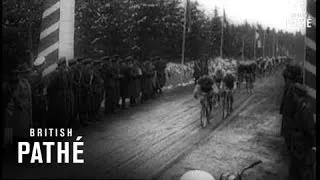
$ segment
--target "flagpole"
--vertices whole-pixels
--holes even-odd
[[[273,50],[272,52],[273,58],[275,55],[275,34],[274,32],[273,37],[272,50]]]
[[[263,57],[265,57],[265,42],[266,30],[264,32],[263,47]]]
[[[185,43],[186,27],[186,23],[187,19],[186,21],[187,13],[187,8],[189,0],[186,0],[186,3],[184,15],[184,22],[183,31],[183,35],[182,50],[182,57],[181,64],[184,64],[185,54]]]
[[[244,61],[244,37],[243,35],[242,46],[242,58]]]
[[[254,59],[256,59],[256,30],[255,28],[254,37]]]
[[[222,20],[221,33],[221,38],[220,51],[220,55],[222,59],[223,57],[222,58],[223,55],[223,41],[224,27],[223,28],[224,24],[224,20],[222,16]]]

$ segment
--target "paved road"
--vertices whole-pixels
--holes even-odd
[[[84,150],[85,164],[48,164],[44,165],[16,164],[17,157],[8,156],[6,164],[3,170],[4,177],[25,177],[32,178],[51,177],[87,178],[91,177],[100,178],[140,178],[148,179],[156,176],[176,159],[183,155],[188,150],[200,140],[205,138],[212,132],[214,128],[220,125],[222,121],[220,109],[215,109],[212,113],[212,118],[210,126],[205,129],[200,128],[199,114],[200,110],[199,102],[192,97],[192,92],[194,85],[184,87],[180,87],[164,94],[159,98],[118,113],[111,116],[103,117],[102,121],[96,123],[88,127],[79,130],[74,134],[83,136],[83,140],[85,145]],[[248,94],[243,90],[235,95],[234,111],[234,115],[242,111],[254,96]],[[258,79],[255,85],[257,88],[265,86],[268,81]],[[233,119],[232,115],[229,119]]]

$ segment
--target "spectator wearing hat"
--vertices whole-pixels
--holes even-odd
[[[90,121],[92,119],[99,120],[98,116],[99,114],[100,106],[103,100],[104,88],[104,82],[100,74],[101,61],[99,60],[94,60],[92,63],[91,80],[90,89],[89,87],[90,92],[89,95],[90,93],[89,99],[90,97],[90,106],[89,117]]]
[[[69,66],[68,62],[65,57],[61,57],[57,62],[58,67],[61,68],[65,68],[68,64]]]
[[[115,112],[119,105],[120,93],[120,74],[119,63],[119,59],[116,55],[109,58],[104,59],[106,62],[103,63],[103,67],[102,74],[104,81],[105,92],[104,111],[106,114]]]
[[[118,61],[120,62],[120,74],[123,76],[120,79],[120,93],[122,105],[122,108],[126,108],[125,103],[126,105],[125,100],[130,97],[129,94],[129,68],[127,60],[130,60],[127,58],[123,60]]]
[[[141,69],[137,60],[133,60],[131,65],[132,83],[132,90],[130,102],[131,103],[133,104],[139,101],[140,100],[141,86],[141,79],[142,73]]]
[[[280,114],[282,114],[282,118],[281,135],[284,135],[284,131],[286,130],[286,125],[289,123],[285,122],[291,118],[288,117],[290,117],[292,106],[292,94],[291,89],[292,91],[292,86],[295,82],[299,82],[301,83],[302,76],[301,67],[297,66],[294,66],[287,64],[285,70],[284,68],[283,76],[285,81],[285,85],[284,90],[282,101],[280,107]]]
[[[45,63],[45,59],[46,61],[45,57],[41,56],[39,57],[37,57],[34,62],[33,65],[36,71],[39,72],[43,70]]]
[[[165,72],[166,64],[159,56],[155,62],[155,66],[157,73],[157,91],[160,93],[162,93],[162,89],[164,86],[166,82]]]
[[[142,73],[141,80],[140,78],[142,96],[141,99],[142,101],[146,101],[146,100],[150,99],[152,88],[152,82],[151,78],[152,74],[152,70],[150,65],[150,61],[146,60],[148,61],[144,61],[141,66]]]
[[[135,84],[135,70],[133,64],[133,60],[134,60],[132,56],[128,56],[124,59],[127,65],[128,70],[127,68],[128,73],[127,75],[128,81],[128,85],[127,90],[128,98],[130,98],[130,104],[134,104],[135,103],[135,99],[134,97],[136,93],[135,94],[136,90],[135,92],[136,89]]]
[[[110,61],[111,59],[111,57],[109,56],[105,56],[101,58],[101,60],[107,62],[105,61]]]
[[[42,128],[46,127],[46,115],[47,107],[46,88],[46,84],[44,79],[41,73],[44,70],[46,62],[46,58],[42,56],[38,57],[37,57],[33,64],[35,71],[32,72],[30,76],[30,83],[32,91],[32,100],[33,106],[32,104],[33,110],[32,108],[33,116],[33,123],[35,127],[42,127]]]
[[[39,127],[44,128],[46,127],[46,117],[47,105],[46,88],[47,84],[46,84],[44,79],[41,75],[40,73],[35,73],[35,72],[30,75],[30,82],[32,94],[32,111],[33,123],[35,127]]]
[[[315,147],[316,143],[315,126],[313,120],[313,114],[310,109],[309,104],[307,100],[307,92],[306,87],[296,82],[293,86],[293,97],[294,101],[293,106],[294,106],[293,117],[291,122],[288,127],[288,131],[290,132],[290,147],[289,151],[290,155],[289,180],[311,180],[315,179],[313,172],[315,165]]]
[[[282,116],[281,134],[283,137],[284,133],[286,123],[285,121],[286,119],[284,113],[283,113],[285,105],[287,95],[289,94],[288,91],[291,86],[293,82],[293,79],[290,70],[290,66],[288,65],[287,64],[284,70],[282,75],[283,75],[284,80],[285,84],[284,86],[284,90],[281,103],[280,106],[280,113]]]
[[[115,111],[115,107],[116,101],[119,99],[114,96],[116,96],[115,93],[116,92],[115,87],[116,78],[115,75],[116,74],[115,67],[111,65],[113,64],[111,63],[115,61],[115,59],[111,58],[109,62],[104,63],[102,72],[103,71],[102,75],[104,80],[105,95],[104,108],[105,108],[104,112],[107,113],[113,112]],[[116,98],[117,100],[115,100]]]

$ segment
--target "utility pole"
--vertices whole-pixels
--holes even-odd
[[[223,43],[224,29],[224,17],[222,17],[221,33],[221,38],[220,51],[220,55],[222,59],[223,57]]]
[[[244,37],[243,35],[242,44],[242,60],[244,60],[244,44],[245,46],[244,41]]]
[[[254,59],[256,59],[256,31],[255,29],[254,38]]]
[[[184,15],[184,22],[183,31],[183,35],[182,50],[182,57],[181,64],[184,64],[185,56],[185,42],[186,30],[187,16],[187,12],[188,8],[189,0],[186,0],[185,10]]]
[[[272,44],[273,52],[273,57],[275,57],[275,34],[274,32],[273,41],[273,46]]]

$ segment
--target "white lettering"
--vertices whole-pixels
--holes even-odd
[[[58,142],[57,144],[58,144],[57,150],[58,158],[58,163],[62,163],[62,155],[64,155],[64,159],[65,161],[63,162],[68,163],[69,163],[69,142],[65,142],[65,149],[62,149],[62,142]]]
[[[72,137],[72,130],[73,129],[69,128],[67,130],[67,135],[68,137]]]
[[[30,137],[34,137],[35,136],[34,133],[34,128],[30,128]]]
[[[29,162],[34,163],[35,163],[36,159],[39,163],[43,163],[41,152],[40,144],[39,142],[35,142],[33,148],[32,156],[31,157],[31,161]]]
[[[18,163],[22,163],[23,159],[22,161],[23,157],[22,159],[23,154],[29,154],[30,150],[30,144],[27,142],[19,142],[18,145]],[[23,148],[23,147],[26,147],[24,151]]]
[[[60,137],[64,137],[65,135],[64,129],[60,129]]]
[[[42,137],[42,129],[40,128],[38,128],[38,132],[37,136],[40,137]]]
[[[307,19],[307,28],[311,28],[312,26],[311,27],[312,20],[309,16]]]
[[[73,163],[84,163],[84,159],[78,159],[78,154],[83,154],[83,150],[78,150],[78,146],[82,146],[85,144],[82,142],[74,142],[73,145]],[[78,136],[76,140],[76,141],[80,141],[82,137],[83,136]]]
[[[47,163],[51,163],[51,146],[55,145],[54,144],[54,142],[43,142],[43,145],[46,146],[46,161]]]

